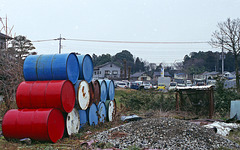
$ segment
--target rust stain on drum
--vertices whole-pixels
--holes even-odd
[[[84,85],[82,89],[83,96],[85,99],[86,93],[84,91]]]
[[[96,81],[91,81],[93,82],[94,92],[94,102],[96,105],[100,102],[100,98],[101,94],[100,96],[101,92],[100,94],[101,90],[100,89],[100,85],[98,81],[99,80],[94,80]]]
[[[89,85],[90,99],[89,108],[91,106],[94,101],[95,103],[95,95],[94,90],[94,86],[92,82],[90,82]]]

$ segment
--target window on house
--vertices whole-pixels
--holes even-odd
[[[95,76],[97,74],[95,70],[94,74],[95,72]]]
[[[110,75],[110,70],[105,70],[105,75]]]
[[[113,75],[117,75],[118,73],[118,71],[117,70],[113,70],[112,73]]]
[[[101,71],[98,73],[101,74]]]

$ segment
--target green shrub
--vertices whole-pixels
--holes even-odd
[[[140,91],[134,91],[123,93],[121,94],[120,98],[120,102],[126,106],[124,107],[126,107],[132,110],[151,110],[149,109],[158,110],[160,109],[166,111],[175,109],[175,98],[173,93],[168,93],[164,94],[160,92],[152,91],[151,90],[147,91],[142,90]]]
[[[214,98],[215,112],[219,114],[223,117],[225,117],[228,113],[229,115],[231,102],[233,100],[239,99],[240,98],[240,94],[238,93],[233,89],[224,89],[224,81],[218,81],[216,86],[216,90],[214,94]]]

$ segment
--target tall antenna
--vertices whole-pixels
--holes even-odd
[[[11,33],[13,29],[14,26],[13,25],[9,31],[8,30],[8,21],[7,16],[6,14],[6,18],[1,18],[0,16],[0,22],[1,22],[3,27],[2,27],[0,31],[1,33],[3,29],[5,32],[5,36],[6,34],[5,38],[6,46],[5,45],[7,51],[8,46],[8,40],[9,38],[7,37],[12,37],[12,33]],[[5,19],[5,23],[4,24],[3,19]]]

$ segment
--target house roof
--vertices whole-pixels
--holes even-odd
[[[112,62],[107,62],[107,63],[94,67],[94,70],[98,70],[98,69],[110,64],[114,64],[116,66],[120,68],[118,65]]]
[[[205,72],[201,75],[218,75],[219,73],[220,72],[213,71],[211,72]]]
[[[133,78],[141,76],[141,75],[145,73],[143,72],[137,72],[133,74],[129,77]]]
[[[11,37],[6,35],[2,33],[0,33],[0,39],[4,39],[6,38],[9,39],[13,39]]]

